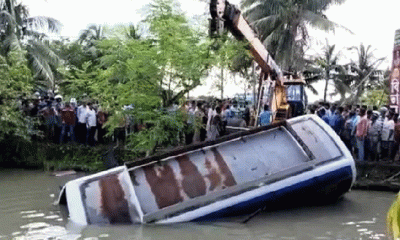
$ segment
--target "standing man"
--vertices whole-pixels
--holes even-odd
[[[394,140],[394,130],[395,124],[393,119],[394,117],[394,112],[389,110],[386,121],[384,121],[382,131],[382,142],[381,149],[382,159],[386,160],[390,160],[389,159],[393,150]]]
[[[365,141],[368,131],[369,125],[369,121],[366,114],[366,110],[365,108],[361,108],[360,111],[359,116],[360,114],[360,119],[356,127],[356,139],[358,151],[358,161],[364,161],[364,157],[365,151],[364,147],[365,145]]]
[[[222,116],[223,128],[223,133],[226,133],[226,129],[228,122],[228,118],[229,120],[232,116],[232,111],[231,111],[229,103],[226,106],[225,110],[223,110],[222,114],[221,118]]]
[[[98,137],[98,141],[100,144],[104,144],[104,136],[106,133],[106,131],[104,127],[103,126],[107,120],[107,114],[101,107],[98,109],[97,116],[97,125]]]
[[[62,127],[60,137],[60,141],[59,139],[60,144],[62,144],[67,130],[68,128],[68,134],[70,138],[70,141],[75,142],[75,138],[74,129],[76,116],[75,111],[71,106],[70,103],[66,103],[65,107],[62,109],[61,114]]]
[[[378,150],[377,155],[378,161],[381,160],[382,156],[382,140],[383,126],[387,119],[386,115],[388,110],[386,107],[381,107],[379,111],[380,115],[378,119],[377,120],[377,124],[379,127],[379,131],[378,148],[377,146]]]
[[[88,103],[88,108],[85,119],[86,119],[86,125],[87,129],[86,142],[89,146],[94,146],[95,144],[95,139],[94,139],[97,123],[96,125],[97,120],[96,113],[93,107],[92,103]]]
[[[221,136],[221,133],[223,125],[221,114],[221,109],[219,106],[215,108],[216,113],[213,116],[211,120],[210,130],[210,134],[208,136],[208,140],[214,140]]]
[[[272,114],[270,110],[269,112],[269,107],[266,103],[264,106],[264,111],[260,114],[259,119],[259,125],[261,126],[265,126],[270,124],[271,122],[271,118]]]
[[[370,125],[367,136],[367,140],[368,140],[366,145],[368,150],[368,156],[371,161],[378,161],[378,155],[379,147],[378,149],[380,136],[381,127],[378,121],[379,116],[379,112],[374,110],[370,120]]]
[[[76,127],[76,131],[77,141],[82,144],[85,144],[86,140],[87,129],[86,128],[86,121],[87,107],[85,102],[81,102],[83,103],[77,108],[77,117],[78,122]]]

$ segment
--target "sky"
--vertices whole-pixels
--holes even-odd
[[[326,13],[327,17],[332,21],[349,29],[352,33],[346,30],[338,28],[335,32],[329,34],[314,30],[310,30],[309,35],[313,38],[310,53],[312,55],[317,54],[317,50],[313,51],[313,49],[320,49],[328,39],[329,44],[335,44],[343,59],[348,59],[352,58],[352,52],[346,49],[353,46],[358,46],[362,43],[367,46],[371,44],[375,58],[381,58],[382,57],[387,58],[379,66],[380,69],[388,69],[391,65],[391,57],[393,49],[395,29],[400,29],[400,0],[347,0],[344,4],[331,6]],[[29,7],[31,16],[45,16],[52,17],[60,21],[63,25],[61,35],[72,38],[78,36],[80,31],[91,24],[103,24],[112,25],[124,23],[138,23],[142,17],[140,11],[151,0],[115,0],[111,1],[81,0],[23,0],[23,3]],[[207,4],[196,0],[179,0],[182,9],[188,17],[203,14],[207,9]],[[230,0],[231,3],[238,4],[240,0]]]

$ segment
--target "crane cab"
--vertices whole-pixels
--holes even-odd
[[[286,89],[286,100],[287,102],[290,106],[289,111],[289,115],[292,117],[303,115],[306,109],[307,103],[307,98],[305,90],[305,83],[304,79],[300,77],[295,77],[294,79],[291,75],[290,77],[285,77],[284,85]]]

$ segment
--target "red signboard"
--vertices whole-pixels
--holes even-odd
[[[400,78],[400,45],[395,45],[394,47],[393,54],[393,58],[391,75],[390,80],[390,96],[389,98],[390,108],[395,110],[396,113],[399,113],[400,105],[400,98],[399,100],[400,94],[400,88],[399,84]],[[396,30],[396,34],[397,36],[397,32]]]

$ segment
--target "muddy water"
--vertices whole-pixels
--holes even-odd
[[[63,210],[54,203],[58,197],[59,187],[69,180],[78,177],[77,175],[56,177],[48,173],[39,171],[7,170],[0,170],[0,239],[116,239],[172,239],[216,239],[220,240],[227,239],[299,239],[303,240],[320,239],[391,239],[387,236],[385,221],[386,213],[395,197],[395,193],[366,191],[351,191],[339,202],[329,205],[297,208],[272,212],[263,212],[257,215],[245,224],[241,222],[248,217],[243,216],[211,222],[189,223],[164,226],[144,225],[88,226],[84,227],[76,225],[69,221]]]

